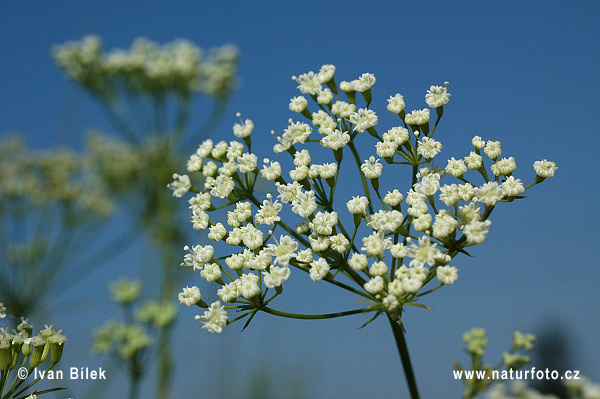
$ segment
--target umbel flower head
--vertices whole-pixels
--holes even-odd
[[[406,103],[402,94],[389,96],[387,110],[398,118],[396,125],[381,128],[378,113],[369,107],[376,78],[371,74],[363,74],[357,79],[336,84],[334,78],[335,66],[325,64],[318,73],[308,72],[293,78],[301,95],[292,98],[287,107],[301,120],[290,119],[275,135],[273,154],[258,154],[252,151],[254,123],[249,118],[234,124],[234,135],[239,139],[217,143],[206,139],[192,154],[188,164],[198,165],[185,176],[176,174],[170,187],[178,197],[195,193],[190,200],[192,227],[215,243],[188,245],[181,266],[189,266],[197,280],[216,286],[218,299],[209,304],[201,300],[202,285],[184,288],[179,295],[180,304],[206,309],[195,317],[207,331],[219,333],[228,324],[246,318],[250,321],[258,311],[291,318],[329,318],[361,313],[386,314],[398,322],[406,306],[421,306],[425,295],[457,282],[459,271],[455,257],[469,247],[486,241],[492,224],[490,216],[495,206],[521,198],[524,192],[555,172],[555,164],[539,160],[534,166],[538,178],[527,186],[517,177],[517,163],[513,157],[497,158],[502,154],[500,142],[473,137],[472,148],[459,155],[440,161],[443,153],[443,139],[434,138],[443,110],[449,103],[448,83],[430,87],[425,97],[436,118],[430,130],[431,109],[425,108],[405,112]],[[301,279],[345,289],[358,296],[366,306],[333,314],[319,315],[293,314],[275,309],[271,302],[284,292],[288,280]],[[412,167],[412,179],[401,181],[399,172],[407,164]],[[365,103],[361,104],[356,94],[361,92]],[[235,310],[237,315],[231,319],[228,310]]]

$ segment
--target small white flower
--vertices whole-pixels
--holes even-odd
[[[428,229],[431,225],[432,220],[432,216],[429,214],[425,213],[420,215],[414,220],[413,219],[412,224],[416,231],[424,231]]]
[[[472,144],[473,146],[476,150],[480,150],[484,148],[485,146],[485,141],[479,136],[474,136],[472,140]]]
[[[313,254],[311,248],[306,249],[298,252],[296,256],[296,260],[299,262],[306,264],[310,264],[313,260]]]
[[[232,302],[239,297],[238,289],[238,285],[235,281],[230,283],[223,286],[217,290],[217,294],[222,301],[227,303],[228,302]]]
[[[231,177],[236,174],[238,170],[238,166],[235,161],[236,160],[230,160],[226,162],[222,164],[222,165],[218,170],[219,174]]]
[[[425,97],[426,102],[430,108],[436,108],[444,105],[448,103],[451,95],[447,91],[447,87],[441,86],[431,86],[427,93]]]
[[[310,230],[310,225],[309,220],[308,220],[305,219],[300,222],[296,224],[296,232],[299,234],[307,234]]]
[[[312,70],[310,72],[303,74],[298,77],[292,77],[292,80],[296,81],[298,84],[297,88],[299,89],[301,93],[305,94],[316,95],[321,87],[321,82],[319,74],[315,74]]]
[[[361,271],[365,269],[368,265],[368,263],[367,256],[363,254],[358,253],[354,253],[350,259],[348,260],[348,264],[353,270],[357,271]]]
[[[253,130],[254,128],[254,124],[252,120],[248,119],[246,119],[243,125],[236,123],[235,123],[233,127],[233,131],[234,135],[238,138],[245,138],[249,136]]]
[[[440,210],[436,216],[435,221],[433,224],[433,236],[437,238],[444,238],[450,235],[455,231],[458,226],[458,222],[452,217],[452,212],[448,210]]]
[[[279,198],[283,204],[289,203],[294,201],[298,195],[302,192],[302,186],[298,182],[294,181],[293,183],[285,184],[276,183],[277,189],[279,193],[278,199]]]
[[[378,293],[382,291],[384,287],[384,281],[382,277],[380,276],[376,276],[372,278],[367,282],[363,286],[365,290],[366,291],[373,295]]]
[[[312,131],[312,129],[308,124],[301,122],[292,123],[292,120],[290,119],[288,127],[284,131],[282,138],[283,142],[290,143],[288,147],[294,144],[300,143],[304,143],[309,136]]]
[[[500,175],[508,176],[513,173],[516,169],[516,162],[513,156],[509,158],[504,158],[496,161],[491,167],[492,172],[496,176],[502,176]]]
[[[258,276],[252,273],[247,274],[242,274],[240,277],[238,285],[238,293],[243,297],[248,300],[252,298],[257,295],[261,291],[258,284],[259,280]]]
[[[349,119],[351,115],[355,112],[356,108],[357,107],[353,104],[348,103],[343,101],[337,101],[337,102],[333,104],[331,111],[333,115],[339,116],[344,119]]]
[[[405,116],[405,123],[409,125],[420,125],[418,126],[424,125],[428,123],[430,118],[430,109],[423,109],[421,110],[415,110]]]
[[[373,155],[361,165],[361,170],[365,176],[370,179],[375,179],[380,177],[382,173],[383,165]]]
[[[314,252],[321,252],[325,251],[329,248],[330,244],[330,240],[328,236],[321,236],[317,234],[311,234],[309,237],[311,248]]]
[[[381,210],[376,213],[366,217],[367,225],[375,230],[379,230],[383,231],[387,230],[392,232],[397,230],[401,225],[403,221],[403,216],[400,212],[396,210],[388,211]]]
[[[399,147],[408,141],[410,135],[408,129],[401,127],[393,127],[383,134],[382,138],[386,141],[391,141],[395,142]]]
[[[217,172],[218,167],[217,164],[212,161],[210,161],[202,167],[202,174],[206,177],[214,177],[214,176]]]
[[[196,315],[195,319],[204,323],[203,328],[212,333],[214,332],[218,333],[222,333],[222,327],[227,324],[228,317],[227,313],[222,306],[220,300],[212,303],[210,307],[204,312],[203,316]]]
[[[327,236],[332,234],[334,228],[338,223],[338,215],[336,211],[328,212],[318,211],[314,218],[310,223],[310,227],[318,234]]]
[[[439,281],[443,284],[448,285],[452,285],[456,281],[458,276],[456,267],[448,266],[441,266],[436,269],[436,274]]]
[[[469,201],[474,197],[475,193],[475,188],[472,184],[468,183],[464,183],[466,184],[458,185],[457,190],[459,199],[465,201]]]
[[[344,253],[347,249],[350,243],[348,239],[342,234],[338,234],[330,237],[330,245],[331,249],[339,253]]]
[[[388,284],[388,292],[392,295],[398,297],[400,297],[404,292],[404,290],[402,284],[402,279],[397,278],[389,283]]]
[[[545,159],[534,162],[533,167],[537,176],[544,178],[549,178],[553,177],[555,172],[558,168],[555,163]]]
[[[268,199],[264,201],[256,215],[255,219],[257,223],[261,224],[272,225],[276,222],[281,220],[279,213],[283,208],[284,206],[277,201],[273,202],[271,194],[267,194]]]
[[[474,220],[470,222],[470,223],[463,227],[463,231],[467,239],[467,242],[473,244],[479,244],[483,243],[489,231],[491,225],[491,221],[488,220],[484,221],[478,221]]]
[[[362,196],[355,196],[346,203],[349,212],[354,215],[361,215],[365,214],[368,206],[369,201],[366,197]]]
[[[311,161],[311,157],[309,152],[307,149],[303,149],[303,150],[295,152],[294,155],[294,160],[293,162],[296,167],[305,166],[309,166],[309,165]]]
[[[459,198],[458,184],[452,184],[450,185],[445,185],[440,188],[440,194],[439,199],[447,206],[453,206],[457,204],[460,197]]]
[[[378,156],[383,157],[391,157],[395,154],[398,147],[398,144],[394,141],[385,141],[384,139],[384,141],[376,143],[376,152]]]
[[[400,204],[404,198],[402,194],[398,189],[394,189],[393,191],[387,193],[384,198],[384,202],[386,205],[394,207],[400,205]]]
[[[263,280],[265,284],[268,288],[273,288],[281,286],[289,277],[291,273],[289,267],[283,267],[271,266],[269,271],[263,272]]]
[[[263,232],[252,225],[243,226],[247,229],[242,235],[242,241],[246,247],[252,250],[259,248],[263,243]]]
[[[228,147],[226,155],[227,159],[231,161],[231,160],[235,160],[239,157],[244,153],[244,146],[242,143],[235,141],[231,141]]]
[[[483,202],[486,206],[492,206],[502,199],[504,195],[503,191],[496,181],[491,181],[484,184],[480,187],[475,190],[475,194],[479,201],[479,202]]]
[[[335,74],[336,68],[334,65],[328,64],[324,64],[320,69],[319,73],[318,74],[319,81],[324,84],[327,83],[333,79]]]
[[[396,114],[400,114],[404,109],[405,107],[405,103],[402,95],[398,94],[394,95],[396,96],[391,96],[388,100],[387,110],[391,112]]]
[[[391,237],[385,237],[383,231],[377,231],[368,236],[362,238],[363,246],[361,250],[366,252],[370,256],[377,256],[385,250],[390,248],[392,244]]]
[[[435,265],[435,257],[440,251],[436,248],[437,244],[434,243],[432,244],[429,236],[425,235],[418,239],[418,245],[414,243],[410,237],[407,238],[407,242],[411,244],[408,249],[407,256],[413,258],[409,265],[416,268],[420,268],[427,264],[431,266]]]
[[[376,114],[373,110],[367,109],[363,109],[361,108],[355,113],[350,117],[350,122],[355,125],[355,129],[360,133],[364,132],[365,130],[378,124],[378,118]]]
[[[349,143],[350,139],[350,135],[346,132],[342,132],[336,128],[334,131],[322,138],[320,142],[323,147],[335,150],[342,148]]]
[[[191,182],[189,176],[185,175],[179,175],[175,173],[173,176],[174,181],[167,186],[169,189],[173,190],[173,197],[181,197],[187,193],[191,187]]]
[[[498,141],[488,141],[484,149],[484,152],[489,158],[494,159],[501,155],[502,151],[501,150],[501,143]]]
[[[203,211],[199,208],[194,207],[192,210],[193,211],[191,219],[193,225],[193,229],[197,231],[199,231],[203,230],[207,228],[209,224],[209,215],[205,212]]]
[[[472,170],[476,170],[480,168],[483,164],[483,160],[481,156],[475,152],[471,151],[469,156],[465,157],[464,160],[467,165],[468,169]]]
[[[440,142],[434,139],[427,137],[423,137],[421,141],[418,142],[417,152],[425,158],[428,159],[433,159],[441,151],[443,147]]]
[[[199,157],[203,158],[207,157],[211,153],[213,146],[213,141],[209,139],[205,140],[205,142],[204,140],[196,151],[196,153]]]
[[[467,205],[459,207],[457,217],[460,223],[460,226],[464,226],[469,224],[475,221],[480,221],[480,208],[476,207],[475,203],[472,202]]]
[[[196,285],[192,287],[185,287],[182,292],[178,294],[178,301],[182,304],[188,306],[192,306],[196,304],[201,298],[201,294],[199,289]]]
[[[355,81],[354,82],[354,89],[358,92],[364,92],[371,88],[375,83],[376,79],[374,75],[370,73],[364,73]]]
[[[281,176],[282,169],[280,163],[275,161],[271,161],[265,158],[263,168],[260,172],[262,177],[267,180],[271,181],[275,180]]]
[[[318,260],[311,262],[311,267],[309,272],[310,278],[314,281],[318,281],[325,277],[328,273],[330,269],[330,266],[324,258],[319,258]]]
[[[186,165],[188,172],[192,173],[197,172],[201,170],[203,165],[202,160],[202,158],[196,154],[192,154],[188,161]]]
[[[509,176],[506,181],[501,184],[501,187],[505,194],[510,197],[518,195],[524,193],[525,189],[520,179],[516,179],[512,176]]]
[[[209,282],[213,282],[220,278],[221,276],[221,270],[219,265],[215,263],[211,263],[209,264],[205,264],[200,273],[202,278]]]
[[[414,278],[410,277],[412,278],[407,278],[402,280],[402,287],[405,292],[414,294],[418,292],[421,287],[422,287],[423,283],[419,278]]]
[[[211,197],[209,193],[198,193],[196,196],[188,200],[188,202],[191,206],[189,207],[193,209],[197,208],[204,211],[208,210],[211,206]]]
[[[257,163],[257,156],[254,154],[246,153],[241,156],[237,158],[238,166],[238,170],[242,173],[248,173],[252,172],[256,169]]]
[[[270,256],[275,257],[275,264],[279,264],[283,266],[288,267],[290,259],[297,255],[294,251],[298,251],[299,245],[292,237],[285,235],[280,235],[279,243],[275,244],[270,244],[266,247]]]
[[[302,217],[307,218],[311,215],[317,210],[317,206],[316,199],[314,191],[311,190],[307,192],[300,192],[292,202],[292,211]]]
[[[337,174],[338,166],[336,163],[324,163],[319,169],[319,174],[321,178],[326,179],[333,178]]]
[[[390,252],[393,257],[397,259],[401,259],[407,256],[408,250],[408,249],[404,244],[400,243],[396,244],[395,244],[390,247]]]
[[[436,193],[440,188],[439,179],[440,181],[440,175],[433,173],[435,174],[429,174],[423,177],[420,182],[416,183],[414,186],[414,190],[419,193],[423,194],[425,196],[430,196]]]
[[[305,97],[301,96],[296,96],[298,97],[293,97],[290,101],[289,107],[290,111],[294,112],[299,113],[303,112],[307,107],[308,102],[307,101]]]
[[[388,270],[388,268],[385,262],[381,261],[378,261],[373,263],[369,269],[369,273],[373,276],[382,276],[386,274]]]
[[[232,254],[232,255],[226,258],[225,261],[228,267],[233,270],[238,270],[243,268],[244,264],[244,257],[240,254]]]
[[[211,152],[211,154],[215,159],[219,160],[227,153],[228,147],[227,143],[225,141],[221,141],[215,145]]]
[[[317,103],[322,105],[326,104],[330,104],[333,99],[333,92],[328,88],[320,89],[317,95]]]
[[[412,216],[416,218],[424,214],[426,214],[429,209],[425,201],[421,201],[423,202],[416,202],[412,205],[406,211],[407,215]]]
[[[210,193],[213,197],[224,198],[231,194],[235,184],[232,178],[228,176],[223,175],[219,175],[214,182],[214,186],[211,188]]]
[[[461,177],[468,169],[463,160],[462,159],[456,160],[453,156],[448,162],[448,163],[445,169],[447,173],[455,177]]]
[[[214,225],[209,227],[209,231],[208,236],[209,239],[215,241],[221,241],[226,234],[227,232],[223,224],[221,223],[217,223]]]
[[[398,308],[399,304],[397,299],[395,295],[391,294],[385,297],[382,302],[388,311],[392,311]]]

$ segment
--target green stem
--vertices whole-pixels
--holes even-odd
[[[372,309],[364,308],[341,312],[324,314],[300,314],[284,312],[280,311],[267,307],[263,307],[259,309],[272,315],[289,318],[309,320],[324,319],[334,318],[352,315],[356,314],[365,313],[372,311]]]
[[[374,213],[369,189],[366,178],[360,169],[362,163],[359,155],[353,142],[350,142],[348,145],[355,159],[359,172],[363,186],[364,191],[366,196],[369,201],[368,208],[369,206],[369,213],[372,214]]]
[[[412,399],[419,399],[419,396],[416,381],[413,370],[403,330],[399,323],[392,319],[388,313],[388,319],[392,328],[403,367],[411,398]]]

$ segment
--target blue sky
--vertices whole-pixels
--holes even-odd
[[[600,61],[600,2],[357,2],[238,2],[86,2],[64,1],[59,2],[3,2],[0,14],[0,135],[14,130],[23,133],[32,147],[69,146],[81,149],[84,130],[95,125],[109,129],[93,100],[65,78],[50,56],[50,47],[94,33],[102,38],[106,49],[127,48],[139,35],[162,43],[185,37],[204,49],[232,42],[241,49],[240,87],[232,96],[225,119],[213,137],[228,140],[237,110],[255,122],[255,134],[270,140],[270,130],[282,131],[290,117],[288,99],[298,94],[291,76],[318,69],[325,62],[337,65],[336,80],[352,80],[367,71],[376,75],[372,108],[383,114],[388,96],[403,93],[409,110],[425,107],[424,96],[430,85],[450,81],[451,98],[436,136],[444,143],[446,157],[467,155],[473,135],[502,141],[503,154],[517,158],[517,175],[527,181],[533,180],[532,162],[546,157],[558,163],[557,176],[530,191],[527,200],[501,207],[491,216],[494,224],[485,244],[474,249],[475,258],[457,258],[459,281],[427,298],[434,310],[410,309],[405,316],[407,338],[423,398],[459,397],[462,386],[451,378],[451,361],[466,360],[459,337],[473,326],[487,327],[492,344],[489,359],[492,363],[510,343],[510,331],[517,329],[534,332],[548,320],[555,321],[571,334],[576,369],[600,382],[598,331],[600,327],[598,257],[595,251],[599,237],[597,198],[600,193],[594,161],[600,142],[595,119],[600,113]],[[195,360],[179,360],[176,392],[182,395],[213,388],[217,373],[241,382],[264,364],[276,370],[277,382],[284,385],[299,375],[308,381],[311,398],[352,398],[366,395],[408,397],[388,324],[383,318],[359,331],[364,319],[359,316],[333,321],[298,322],[260,315],[243,334],[235,324],[221,336],[209,335],[193,319],[194,313],[182,308],[175,341],[182,351],[196,353]],[[98,325],[117,312],[107,304],[106,282],[120,275],[118,265],[109,266],[104,272],[74,286],[56,301],[65,307],[82,294],[99,310],[93,314],[77,308],[55,319],[68,327],[68,347],[79,348],[68,361],[79,367],[96,362],[84,349],[90,342],[88,325]],[[312,309],[340,310],[354,307],[354,298],[302,283],[287,290],[278,306],[292,310],[300,300]],[[132,248],[130,256],[143,255],[147,247]],[[196,114],[198,123],[206,112],[200,105]],[[124,382],[115,374],[112,389]],[[82,397],[83,387],[76,387],[77,397]]]

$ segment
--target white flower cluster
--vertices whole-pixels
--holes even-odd
[[[115,50],[105,55],[100,38],[93,36],[87,36],[77,42],[69,42],[54,48],[53,53],[56,62],[74,80],[93,91],[103,91],[120,81],[126,81],[128,90],[160,92],[172,90],[181,94],[200,92],[219,98],[225,97],[236,85],[235,77],[239,60],[239,52],[234,46],[228,45],[209,51],[205,57],[203,51],[187,40],[180,40],[161,46],[144,38],[136,39],[129,50]]]
[[[312,281],[324,281],[353,292],[370,302],[369,307],[353,312],[385,312],[398,318],[403,306],[414,305],[424,295],[422,288],[436,278],[439,284],[425,293],[457,281],[457,268],[448,264],[467,247],[484,242],[492,222],[488,218],[497,202],[511,202],[541,180],[537,180],[528,187],[515,177],[516,163],[513,157],[501,158],[500,143],[475,137],[472,142],[474,150],[464,158],[451,158],[445,167],[432,163],[443,149],[442,143],[432,137],[450,97],[446,87],[432,85],[426,96],[426,104],[436,110],[437,120],[430,130],[430,109],[423,109],[405,113],[404,97],[398,93],[388,99],[388,111],[398,115],[401,123],[381,134],[376,130],[379,120],[376,112],[369,108],[375,76],[367,73],[350,82],[334,83],[335,66],[325,64],[318,73],[309,72],[293,78],[302,94],[308,94],[317,105],[317,111],[310,112],[307,98],[300,96],[291,99],[289,109],[306,117],[306,122],[290,120],[273,149],[275,154],[289,153],[291,163],[264,158],[260,171],[257,156],[249,151],[254,124],[248,119],[234,126],[234,135],[244,141],[204,141],[188,161],[188,172],[203,174],[204,186],[199,189],[193,187],[193,176],[175,174],[170,187],[178,198],[191,190],[197,194],[189,200],[193,229],[207,231],[208,239],[230,245],[224,255],[215,255],[222,245],[196,245],[188,248],[182,264],[200,272],[201,277],[220,286],[216,292],[220,299],[209,305],[201,301],[198,287],[186,288],[180,295],[180,301],[187,305],[195,304],[208,309],[198,318],[209,332],[220,332],[229,321],[226,308],[244,312],[238,319],[261,311],[286,317],[302,316],[276,311],[267,305],[280,294],[293,268],[306,273]],[[359,173],[362,183],[360,192],[345,192],[336,188],[346,152],[354,158],[354,170],[343,173]],[[386,193],[379,193],[379,182],[394,177],[399,164],[413,165],[413,180],[409,190],[394,187]],[[259,177],[275,185],[264,201],[256,197],[254,188]],[[539,178],[551,177],[556,169],[554,164],[545,160],[536,162],[534,168]],[[360,138],[373,144],[361,144],[360,150],[372,153],[361,159],[355,142]],[[331,162],[317,163],[313,161],[324,152],[333,156]],[[357,109],[356,91],[362,94],[367,106]],[[334,196],[345,201],[346,209],[334,209]],[[477,184],[464,178],[469,173],[483,181]],[[486,169],[481,150],[492,162]],[[346,101],[340,99],[340,90],[346,94]],[[352,161],[344,163],[344,168],[352,168]],[[294,165],[285,173],[283,165]],[[320,137],[314,138],[314,128]]]

